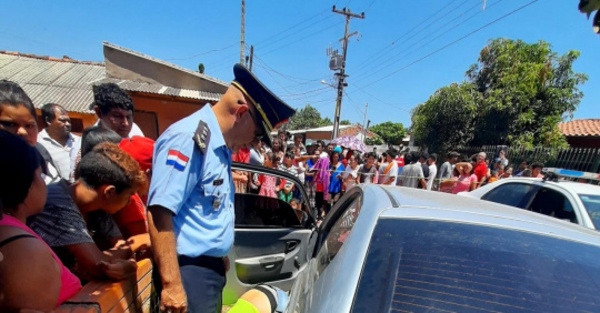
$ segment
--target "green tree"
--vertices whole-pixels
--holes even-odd
[[[291,117],[288,126],[290,130],[314,128],[333,124],[329,118],[321,118],[320,112],[309,104],[307,104],[303,109],[297,110],[296,114]]]
[[[432,151],[449,151],[454,146],[461,144],[468,144],[473,140],[475,132],[475,120],[478,115],[477,108],[477,104],[480,96],[473,84],[466,83],[460,84],[454,83],[449,86],[439,89],[424,103],[419,105],[413,109],[411,134],[414,138],[416,143],[425,145]]]
[[[202,74],[204,74],[205,70],[205,67],[203,63],[199,63],[198,68],[198,72]]]
[[[577,88],[587,80],[586,74],[575,73],[572,69],[573,62],[581,55],[578,51],[569,51],[560,57],[552,51],[550,44],[542,41],[530,45],[520,40],[497,39],[492,41],[481,51],[478,63],[471,66],[467,73],[469,80],[475,85],[482,96],[482,101],[478,104],[481,117],[477,119],[477,130],[473,141],[474,145],[491,144],[504,144],[531,148],[538,145],[549,147],[566,147],[566,141],[559,131],[557,123],[567,116],[571,117],[584,94]]]
[[[587,14],[588,20],[590,16],[595,10],[596,13],[592,22],[593,30],[595,33],[600,34],[600,0],[580,0],[579,7],[580,12],[583,13]]]
[[[384,144],[383,140],[378,136],[376,136],[372,138],[368,137],[365,138],[365,144],[370,145],[380,145]]]
[[[430,147],[434,150],[442,151],[456,145],[506,145],[531,148],[535,146],[566,147],[566,141],[558,129],[557,123],[567,116],[572,115],[584,94],[577,88],[587,80],[587,75],[572,71],[573,62],[580,56],[578,51],[569,51],[560,57],[552,50],[549,44],[542,41],[530,45],[520,40],[500,39],[491,40],[488,45],[481,50],[477,64],[472,65],[466,74],[468,81],[442,88],[434,93],[428,101],[414,109],[412,113],[412,134],[419,143]]]
[[[394,123],[389,121],[379,124],[370,127],[369,130],[377,134],[386,143],[390,144],[397,145],[401,144],[402,140],[406,135],[406,131],[402,124],[403,123]]]
[[[340,123],[340,125],[351,125],[351,122],[348,120],[341,120]]]
[[[326,118],[321,119],[320,125],[318,126],[326,126],[333,125],[333,122],[328,117],[324,117]]]

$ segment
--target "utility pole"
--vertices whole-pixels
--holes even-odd
[[[251,45],[250,50],[250,56],[249,71],[252,72],[253,60],[253,52],[254,50],[253,45]]]
[[[363,142],[364,144],[367,134],[367,115],[368,103],[366,103],[365,106],[364,116],[363,127]]]
[[[245,36],[245,0],[242,0],[241,7],[241,37],[240,56],[240,63],[243,64],[244,62],[244,56]]]
[[[343,59],[341,68],[339,73],[335,73],[338,79],[337,95],[335,111],[334,117],[333,132],[333,139],[337,138],[339,133],[339,125],[340,121],[341,105],[343,93],[343,89],[346,85],[345,80],[346,76],[345,71],[347,52],[349,33],[349,22],[352,17],[357,18],[364,19],[365,15],[363,11],[361,14],[355,14],[350,11],[350,9],[343,8],[342,10],[336,10],[335,6],[334,4],[332,12],[344,15],[346,19],[345,30],[343,41]]]

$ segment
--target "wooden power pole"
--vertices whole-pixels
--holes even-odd
[[[344,15],[346,20],[345,28],[345,32],[343,40],[343,59],[340,71],[339,73],[336,73],[338,79],[337,94],[336,104],[334,117],[333,132],[333,139],[337,138],[339,134],[339,125],[340,121],[341,105],[343,93],[343,89],[346,85],[345,80],[346,76],[345,72],[347,52],[349,33],[349,23],[351,18],[357,18],[364,19],[365,15],[363,11],[361,14],[355,14],[350,11],[350,9],[343,8],[342,10],[336,10],[335,4],[331,12]]]
[[[244,64],[244,56],[245,36],[245,0],[242,0],[241,7],[241,37],[240,56],[240,64]]]

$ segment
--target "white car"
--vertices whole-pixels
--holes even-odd
[[[584,183],[560,180],[545,180],[541,178],[531,178],[513,177],[494,182],[470,192],[458,193],[462,196],[480,199],[512,206],[551,216],[593,229],[600,229],[600,186]],[[570,171],[570,173],[587,173]],[[588,177],[580,175],[574,177]],[[560,174],[560,169],[555,172]]]

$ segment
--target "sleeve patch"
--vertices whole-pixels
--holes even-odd
[[[175,169],[180,171],[184,171],[188,163],[189,159],[190,158],[186,156],[178,151],[174,150],[169,150],[166,162],[166,165],[170,165],[174,167]]]

